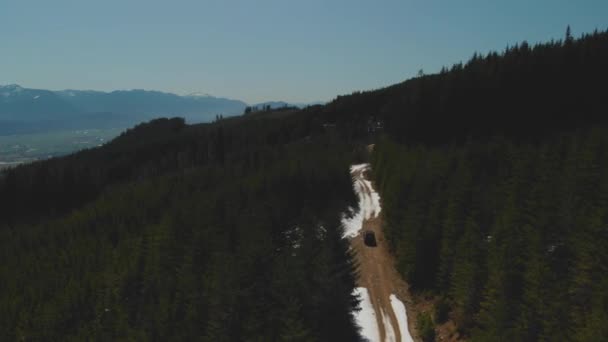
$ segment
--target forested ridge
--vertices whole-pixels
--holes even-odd
[[[484,55],[475,53],[469,61],[444,68],[440,73],[420,76],[386,88],[367,92],[358,92],[350,96],[341,96],[324,108],[329,117],[342,122],[348,117],[372,116],[385,122],[385,130],[394,139],[402,143],[434,145],[465,142],[469,138],[481,140],[499,135],[514,139],[536,141],[556,131],[605,121],[605,110],[608,105],[605,82],[608,77],[608,32],[596,32],[574,39],[567,31],[565,39],[532,45],[525,42],[506,48],[502,53],[491,52]]]
[[[235,123],[228,120],[209,125],[185,126],[181,119],[159,120],[138,126],[101,148],[9,170],[2,179],[3,218],[0,231],[0,279],[0,340],[138,340],[275,341],[358,340],[358,334],[350,313],[358,303],[353,295],[355,269],[341,234],[340,214],[356,204],[349,172],[353,150],[320,130],[318,134],[302,128],[300,116],[269,120],[262,118]]]
[[[464,336],[473,341],[602,341],[608,339],[608,196],[608,98],[600,81],[608,78],[608,34],[598,33],[575,41],[568,35],[564,41],[530,47],[525,44],[508,49],[502,56],[475,57],[463,67],[457,65],[449,71],[410,82],[405,102],[414,115],[388,116],[387,135],[376,145],[372,165],[382,199],[386,233],[397,259],[397,267],[416,293],[432,294],[438,299],[433,317],[436,324],[451,318]],[[411,97],[417,86],[419,98]]]
[[[339,97],[327,105],[296,110],[261,112],[206,124],[186,125],[183,119],[159,119],[136,126],[102,147],[9,169],[0,175],[0,340],[158,340],[249,341],[351,341],[360,338],[350,313],[358,306],[353,294],[356,266],[341,235],[340,216],[356,203],[348,166],[362,159],[365,144],[377,142],[371,158],[374,179],[382,196],[386,235],[398,262],[397,268],[416,292],[428,292],[441,299],[434,322],[450,317],[471,340],[568,340],[597,341],[607,338],[608,308],[608,230],[607,126],[608,32],[597,32],[575,39],[568,34],[563,40],[532,46],[525,43],[454,65],[435,75],[425,75],[382,89]]]
[[[604,126],[570,135],[559,136],[538,145],[520,144],[498,139],[488,142],[438,148],[406,147],[386,140],[378,144],[373,166],[380,191],[383,195],[386,223],[385,230],[398,261],[398,268],[410,283],[414,291],[430,291],[440,296],[443,302],[437,305],[449,306],[453,320],[474,341],[512,340],[516,341],[557,340],[599,341],[607,338],[608,306],[608,180],[605,171],[608,167],[608,127]]]

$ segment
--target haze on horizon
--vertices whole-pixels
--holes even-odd
[[[421,69],[434,73],[443,66],[468,59],[473,51],[484,53],[526,40],[531,43],[562,38],[568,24],[575,35],[607,27],[608,2],[599,0],[571,1],[542,0],[534,2],[519,0],[491,4],[486,1],[468,0],[458,2],[386,1],[284,1],[274,0],[250,1],[154,1],[132,0],[81,1],[59,0],[51,2],[27,0],[0,4],[0,35],[3,51],[0,55],[0,84],[16,83],[25,87],[48,89],[88,89],[108,91],[119,89],[149,89],[184,94],[199,92],[238,99],[251,103],[273,100],[296,102],[329,101],[337,95],[386,86],[413,76]]]

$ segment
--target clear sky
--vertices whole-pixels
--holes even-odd
[[[437,71],[443,66],[467,59],[476,51],[502,50],[506,45],[526,40],[531,43],[563,37],[566,26],[570,23],[574,35],[608,27],[608,0],[403,0],[399,1],[345,0],[164,0],[0,0],[0,84],[15,83],[31,88],[112,90],[119,89],[151,89],[179,93],[202,92],[254,102],[273,100],[303,102],[333,99],[336,95],[386,86],[414,76],[420,68],[428,73]]]

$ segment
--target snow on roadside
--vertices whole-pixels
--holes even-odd
[[[409,331],[408,324],[406,309],[404,304],[393,294],[391,294],[390,297],[391,304],[393,311],[396,315],[399,326],[400,333],[402,342],[414,342]]]
[[[355,212],[355,210],[351,207],[349,213],[343,215],[342,220],[344,228],[344,238],[351,238],[357,236],[362,228],[364,220],[377,217],[381,210],[379,194],[373,189],[371,181],[368,181],[362,178],[357,178],[353,180],[353,187],[356,194],[357,193],[359,210]],[[350,170],[352,175],[358,172],[367,170],[371,166],[368,164],[359,164],[351,166]]]
[[[350,169],[351,173],[351,174],[361,170],[364,170],[368,168],[369,167],[369,163],[362,163],[364,164],[360,164],[352,165]]]
[[[344,230],[343,238],[352,238],[358,235],[360,230],[362,229],[363,221],[363,214],[361,210],[355,212],[353,208],[349,208],[350,213],[342,215],[342,220],[341,220]]]
[[[378,193],[373,189],[371,181],[365,180],[363,180],[369,189],[370,189],[371,195],[369,206],[367,208],[366,219],[372,218],[372,214],[374,218],[378,216],[381,210],[380,201],[380,197]]]
[[[385,342],[396,342],[396,337],[395,332],[391,323],[390,317],[381,309],[382,319],[385,330]]]
[[[356,323],[361,329],[361,336],[366,339],[372,342],[380,341],[380,337],[379,330],[374,309],[370,300],[367,288],[359,287],[354,289],[353,293],[361,299],[360,306],[361,310],[353,313]]]

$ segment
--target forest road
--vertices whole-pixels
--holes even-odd
[[[350,239],[350,244],[355,253],[359,276],[357,282],[357,286],[367,288],[372,305],[374,309],[380,337],[380,341],[388,341],[405,342],[412,341],[412,336],[417,336],[410,312],[407,321],[408,327],[399,327],[399,314],[394,311],[390,296],[394,295],[405,304],[408,311],[412,306],[407,284],[400,276],[395,268],[395,261],[389,250],[388,244],[382,230],[382,216],[377,214],[363,219],[362,228],[357,235]],[[369,167],[352,169],[353,181],[360,184],[360,195],[371,198],[374,192],[371,182],[367,179]],[[373,231],[378,245],[374,247],[365,245],[363,236],[366,231]],[[405,315],[404,311],[401,316]]]

